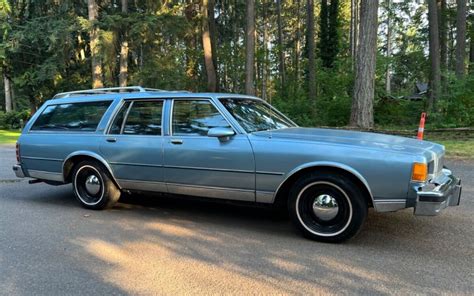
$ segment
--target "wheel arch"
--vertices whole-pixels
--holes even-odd
[[[299,178],[303,175],[311,172],[318,171],[327,170],[340,173],[350,178],[357,183],[364,192],[364,195],[369,206],[375,206],[374,198],[367,180],[355,169],[347,165],[335,162],[311,162],[299,166],[288,173],[285,178],[280,184],[275,193],[274,200],[274,204],[278,206],[286,206],[286,204],[291,186]]]
[[[98,154],[90,151],[77,151],[68,155],[63,162],[62,169],[63,176],[65,184],[71,182],[72,173],[74,166],[81,161],[86,160],[92,160],[99,161],[108,171],[113,181],[120,190],[121,188],[116,179],[110,166],[104,158]]]

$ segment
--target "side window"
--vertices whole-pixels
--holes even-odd
[[[173,105],[172,124],[173,135],[190,135],[207,136],[208,130],[214,127],[229,127],[228,123],[218,110],[214,107],[210,101],[206,100],[175,100]]]
[[[134,101],[129,112],[124,124],[122,133],[129,135],[161,135],[162,131],[162,121],[163,101]]]
[[[109,134],[120,134],[122,131],[122,125],[127,112],[129,108],[131,102],[129,101],[124,103],[119,111],[116,115],[113,121],[109,131]]]
[[[52,105],[47,107],[40,115],[32,126],[31,130],[56,131],[70,131],[91,132],[95,131],[103,115],[112,102],[110,101],[101,101],[99,102],[71,103],[67,104]]]

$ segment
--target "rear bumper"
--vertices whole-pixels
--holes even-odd
[[[16,177],[20,178],[24,178],[25,176],[22,166],[19,164],[17,164],[12,167],[14,168],[12,168],[15,173]]]
[[[438,215],[444,209],[450,206],[458,206],[460,202],[461,190],[462,192],[461,180],[457,177],[453,175],[451,171],[447,169],[443,169],[441,175],[439,176],[432,182],[435,187],[430,190],[426,190],[423,186],[420,191],[417,192],[417,197],[414,214],[419,215],[431,216]]]

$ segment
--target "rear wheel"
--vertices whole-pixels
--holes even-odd
[[[289,213],[295,225],[303,234],[306,237],[314,240],[326,242],[341,242],[350,238],[357,234],[366,218],[368,209],[363,193],[358,186],[350,179],[340,174],[336,174],[332,172],[315,172],[304,176],[298,180],[290,191],[289,204]]]
[[[97,161],[88,160],[81,162],[75,166],[72,177],[73,190],[76,198],[81,204],[84,207],[89,209],[100,210],[113,206],[118,200],[120,196],[120,191],[114,183],[107,169]]]

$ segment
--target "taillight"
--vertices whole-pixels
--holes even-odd
[[[18,142],[16,144],[16,157],[17,163],[20,163],[20,146]]]

